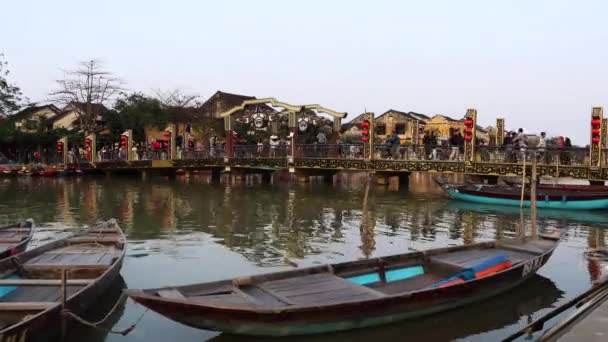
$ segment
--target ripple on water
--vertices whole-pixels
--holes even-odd
[[[271,186],[211,185],[204,179],[176,180],[154,179],[144,182],[134,179],[117,177],[35,182],[31,180],[0,182],[0,221],[7,223],[31,217],[39,224],[32,247],[63,236],[78,227],[112,217],[117,218],[129,237],[128,255],[122,273],[130,287],[149,287],[211,281],[255,273],[266,272],[387,255],[517,236],[520,224],[519,211],[455,204],[436,193],[432,181],[421,176],[411,177],[412,192],[390,192],[371,186],[364,207],[365,177],[341,176],[342,182],[335,186],[312,184],[306,186],[279,184]],[[551,212],[536,219],[540,231],[555,227],[568,230],[569,234],[541,273],[545,277],[529,289],[506,299],[497,317],[470,312],[449,314],[438,321],[436,326],[450,326],[439,339],[497,340],[526,323],[526,314],[535,315],[574,296],[590,285],[590,268],[583,251],[605,244],[608,214],[572,215]],[[367,340],[380,340],[412,335],[419,340],[434,340],[434,328],[423,329],[430,320],[413,325],[400,324],[382,329],[357,332],[357,337]],[[164,336],[189,341],[193,335],[200,340],[211,336],[151,315],[137,327],[144,333],[163,328]],[[129,325],[140,311],[129,301],[119,326]],[[331,340],[350,340],[354,335],[332,335]],[[544,304],[537,307],[515,305],[520,301]],[[459,319],[461,315],[479,317],[475,322]],[[136,335],[121,338],[126,342],[138,340]],[[524,226],[529,226],[529,217],[526,213]],[[499,307],[490,305],[488,312]],[[576,220],[584,216],[590,221]],[[154,342],[155,335],[146,334]]]

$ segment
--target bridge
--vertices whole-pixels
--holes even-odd
[[[460,146],[426,146],[420,143],[421,138],[417,133],[411,144],[391,148],[375,139],[374,113],[366,113],[363,123],[362,142],[353,144],[297,144],[298,129],[303,123],[302,113],[311,110],[333,116],[334,129],[338,130],[346,114],[315,105],[296,106],[280,102],[273,98],[249,100],[221,114],[224,120],[225,144],[202,150],[188,147],[179,152],[176,147],[176,127],[170,124],[164,132],[166,147],[160,150],[141,149],[134,151],[131,131],[126,131],[121,137],[121,144],[124,148],[124,154],[98,160],[96,137],[93,133],[85,138],[88,159],[78,164],[83,170],[110,173],[141,173],[144,178],[153,172],[173,176],[178,172],[185,172],[187,176],[198,170],[209,170],[216,179],[225,171],[238,178],[251,174],[261,174],[263,180],[269,180],[273,172],[286,171],[297,175],[298,181],[305,182],[312,176],[322,176],[329,181],[334,174],[344,171],[363,171],[375,173],[380,183],[386,183],[389,178],[396,177],[403,181],[411,172],[456,173],[481,176],[492,183],[500,176],[519,176],[530,173],[530,158],[537,158],[537,174],[542,177],[565,177],[588,180],[592,183],[602,183],[608,179],[607,127],[608,119],[603,119],[603,107],[593,107],[591,115],[591,134],[589,146],[584,148],[554,148],[518,150],[512,146],[503,146],[504,130],[504,119],[497,119],[496,145],[478,145],[477,140],[477,111],[469,108],[464,117],[464,144]],[[248,106],[263,104],[283,108],[282,113],[288,116],[289,134],[284,144],[273,143],[241,144],[234,138],[235,114]],[[59,144],[67,146],[67,138],[58,141],[58,153],[62,155],[64,166],[71,167],[66,148],[60,148]],[[418,132],[417,121],[412,130]]]

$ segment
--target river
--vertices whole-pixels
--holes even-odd
[[[235,184],[212,184],[207,176],[172,179],[158,177],[142,180],[135,177],[88,177],[72,179],[39,178],[0,179],[0,225],[33,217],[38,227],[31,246],[40,245],[76,227],[115,217],[129,237],[128,254],[121,272],[127,287],[144,288],[212,281],[220,279],[427,249],[516,236],[521,223],[518,209],[495,208],[449,201],[425,174],[411,174],[409,190],[395,192],[373,185],[366,191],[366,177],[361,174],[342,174],[331,184],[316,182],[305,184],[279,181],[267,186],[255,181]],[[506,336],[588,288],[600,267],[584,257],[585,249],[604,245],[604,229],[608,229],[608,213],[589,212],[540,211],[536,222],[540,230],[548,227],[565,229],[568,233],[550,260],[531,281],[511,292],[477,305],[424,319],[364,330],[291,340],[314,341],[390,341],[405,337],[417,341],[438,341],[460,339],[467,341],[494,341]],[[112,335],[90,329],[77,329],[71,332],[71,341],[236,341],[244,338],[188,328],[148,311],[128,336]],[[124,329],[135,321],[145,310],[128,299],[110,319],[115,329]]]

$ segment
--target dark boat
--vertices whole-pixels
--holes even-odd
[[[505,185],[471,184],[450,184],[435,178],[434,179],[451,198],[471,202],[483,204],[504,205],[519,206],[521,202],[521,188]],[[537,207],[542,208],[576,210],[595,210],[608,208],[608,192],[604,191],[583,191],[555,188],[537,188]],[[524,199],[523,203],[524,207],[530,207],[530,195],[527,189],[524,193]]]
[[[97,226],[66,238],[52,242],[22,253],[0,262],[0,341],[47,341],[62,336],[62,326],[68,327],[74,321],[61,311],[65,310],[80,316],[118,279],[125,253],[126,241],[125,236],[115,220],[110,220]],[[65,280],[62,274],[65,270]]]
[[[29,219],[28,220],[15,224],[3,227],[0,227],[0,260],[17,254],[25,251],[32,237],[34,229],[34,224],[33,220]]]
[[[559,240],[556,236],[537,236],[539,237],[485,242],[466,246],[459,246],[301,269],[207,283],[145,290],[127,290],[128,295],[137,302],[171,319],[192,327],[243,335],[271,336],[308,335],[368,327],[421,317],[468,305],[508,291],[533,276],[549,259]]]

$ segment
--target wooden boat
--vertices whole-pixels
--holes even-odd
[[[0,337],[0,341],[46,341],[54,339],[62,335],[62,326],[68,327],[74,321],[61,311],[65,310],[81,316],[113,282],[118,279],[125,253],[126,245],[125,236],[114,219],[97,226],[66,238],[52,242],[22,253],[0,262]]]
[[[0,227],[0,260],[17,254],[25,251],[32,237],[34,229],[34,221],[30,219],[16,224],[3,227]]]
[[[17,174],[17,170],[13,168],[5,166],[0,166],[0,177],[8,178],[9,177],[15,177]]]
[[[278,336],[318,334],[374,326],[428,315],[467,305],[499,294],[515,287],[531,277],[550,257],[559,239],[554,236],[537,236],[539,237],[485,242],[466,246],[460,246],[294,270],[207,283],[142,290],[127,290],[128,295],[137,302],[171,319],[192,327],[245,335]]]
[[[54,169],[45,169],[43,170],[37,170],[32,172],[32,177],[53,177],[57,176],[60,172],[60,170]]]
[[[519,206],[521,201],[521,188],[504,185],[470,184],[448,184],[434,177],[435,180],[450,197],[454,199],[483,204],[506,205]],[[577,210],[594,210],[608,208],[608,192],[604,191],[580,191],[555,188],[537,188],[537,208],[543,208]],[[530,196],[529,191],[525,191],[524,196],[524,207],[530,207]]]
[[[570,184],[557,184],[541,183],[537,185],[537,189],[557,189],[569,191],[585,192],[589,192],[608,191],[608,186],[602,185],[592,185]],[[509,180],[504,180],[504,183],[510,186],[515,187],[519,187],[521,190],[521,182],[517,182]]]
[[[537,219],[542,220],[551,220],[572,221],[588,223],[596,223],[605,224],[608,220],[608,214],[598,210],[591,211],[548,209],[544,209],[537,212]],[[506,217],[510,217],[514,219],[519,219],[522,212],[519,207],[490,204],[482,204],[463,201],[449,201],[447,208],[454,210],[496,215]],[[598,224],[597,229],[603,229]]]

